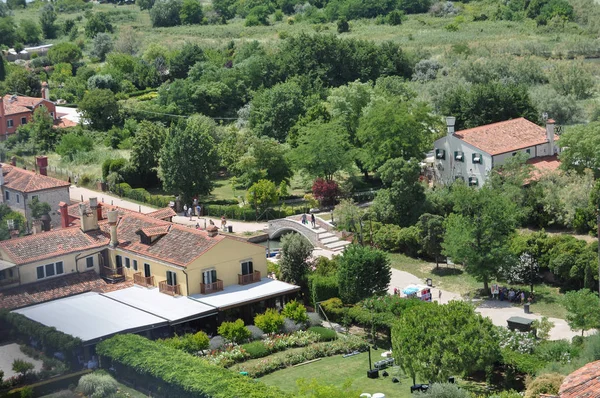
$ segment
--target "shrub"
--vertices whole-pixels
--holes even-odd
[[[329,341],[337,339],[337,332],[334,330],[327,328],[319,326],[313,326],[308,329],[309,332],[311,332],[315,333],[319,335],[320,341]]]
[[[537,398],[541,394],[558,394],[559,389],[565,377],[565,376],[560,374],[554,373],[550,373],[548,374],[540,375],[527,384],[527,389],[525,394],[525,398]]]
[[[251,339],[254,340],[258,340],[262,338],[264,334],[264,332],[259,328],[254,325],[248,325],[247,328],[251,333]]]
[[[98,344],[96,349],[98,354],[109,359],[112,363],[124,366],[132,370],[136,369],[145,376],[150,377],[159,382],[162,393],[166,396],[206,397],[219,398],[244,397],[279,398],[291,398],[291,396],[278,389],[250,379],[220,367],[210,364],[205,360],[165,346],[137,335],[128,334],[115,336]]]
[[[548,341],[544,342],[537,347],[534,352],[537,357],[546,362],[555,362],[566,363],[571,362],[572,357],[576,355],[578,350],[574,349],[568,341],[564,340],[559,340],[555,341]]]
[[[350,30],[349,24],[347,20],[344,18],[343,18],[337,21],[337,29],[338,33],[342,33],[349,32]]]
[[[303,324],[294,322],[294,321],[288,318],[284,318],[284,322],[282,328],[281,327],[282,332],[287,334],[292,333],[299,331],[303,328]]]
[[[256,342],[249,343],[242,345],[242,347],[247,353],[251,358],[260,358],[266,356],[270,354],[269,350],[265,347],[264,343],[260,341],[254,341]]]
[[[15,331],[19,334],[33,339],[40,343],[48,351],[56,351],[69,352],[82,344],[81,340],[60,332],[53,328],[45,326],[31,320],[20,314],[12,313],[0,314],[0,320],[5,317],[6,322],[10,324]]]
[[[316,306],[317,303],[339,296],[339,289],[338,280],[336,275],[324,276],[314,274],[309,276],[308,283],[312,305]]]
[[[243,320],[239,319],[233,322],[224,322],[220,325],[217,332],[227,340],[233,343],[238,344],[249,339],[251,337],[251,333],[248,329],[244,324]]]
[[[283,325],[285,320],[284,316],[280,314],[274,309],[267,309],[265,313],[255,316],[254,321],[255,325],[268,334],[276,333],[281,329]]]
[[[306,309],[304,305],[295,300],[289,301],[291,302],[286,303],[281,313],[281,315],[290,319],[297,323],[304,323],[308,321],[307,313]]]
[[[20,359],[15,359],[12,364],[12,370],[17,373],[19,373],[24,376],[25,375],[34,369],[34,364]]]
[[[325,301],[321,303],[321,307],[325,314],[327,318],[332,321],[336,321],[341,320],[347,311],[346,310],[341,300],[341,299],[337,298],[332,298]]]
[[[394,26],[401,25],[403,17],[403,13],[401,11],[395,10],[391,12],[390,12],[387,17],[387,23],[390,25]]]
[[[118,388],[117,382],[109,375],[98,372],[82,376],[78,384],[78,389],[87,396],[98,397],[106,397],[116,393]]]
[[[433,383],[430,387],[425,393],[417,393],[417,397],[445,398],[470,398],[471,394],[467,390],[461,389],[458,385],[449,383]]]

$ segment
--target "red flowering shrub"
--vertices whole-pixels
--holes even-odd
[[[335,204],[335,200],[339,193],[339,189],[338,185],[335,181],[331,180],[326,180],[319,178],[314,181],[312,188],[312,192],[314,197],[320,202],[322,206],[332,206]]]

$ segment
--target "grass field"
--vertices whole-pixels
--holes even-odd
[[[368,379],[366,373],[368,369],[368,353],[362,353],[355,356],[344,358],[340,355],[324,358],[316,362],[296,367],[287,368],[265,376],[260,379],[264,383],[275,386],[292,393],[297,392],[297,386],[296,381],[300,379],[310,380],[315,379],[324,384],[332,384],[340,387],[348,380],[352,381],[351,387],[359,393],[384,393],[386,397],[407,398],[411,396],[410,391],[411,379],[399,373],[399,368],[388,369],[389,377],[376,379]],[[372,361],[379,361],[382,350],[372,351]],[[392,383],[391,377],[396,377],[400,378],[400,383]]]
[[[442,263],[437,269],[435,264],[408,257],[401,254],[390,254],[393,268],[399,269],[413,274],[422,279],[431,278],[434,286],[439,287],[440,289],[458,293],[464,296],[467,295],[476,296],[482,287],[482,283],[477,281],[474,277],[464,272],[463,267],[459,265],[452,265],[448,266]],[[567,313],[564,307],[560,304],[560,300],[563,295],[557,287],[549,286],[545,284],[536,284],[534,288],[536,300],[531,306],[532,312],[545,316],[565,319]],[[521,285],[513,284],[512,287],[523,289],[529,292],[529,287]],[[507,286],[504,282],[499,284],[503,286]]]

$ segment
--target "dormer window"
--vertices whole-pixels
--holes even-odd
[[[454,159],[457,161],[464,162],[464,153],[461,151],[455,151],[454,154]]]
[[[441,160],[445,160],[445,150],[443,149],[436,149],[436,159]]]
[[[469,186],[478,186],[478,181],[477,177],[470,177],[469,180]]]
[[[472,156],[472,160],[474,164],[481,164],[482,162],[482,155],[478,153],[474,153]]]

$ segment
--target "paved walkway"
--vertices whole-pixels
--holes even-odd
[[[24,360],[28,362],[33,363],[34,367],[34,372],[39,372],[42,368],[43,363],[39,360],[36,360],[25,355],[20,349],[19,345],[15,343],[5,345],[0,347],[0,368],[4,373],[4,380],[17,375],[12,369],[12,364],[15,359],[19,359]]]
[[[540,319],[543,317],[538,314],[525,314],[522,306],[514,306],[507,302],[494,300],[484,300],[474,303],[479,305],[477,305],[476,311],[485,316],[491,319],[494,325],[507,327],[507,321],[510,317],[517,316],[529,319]],[[395,288],[402,289],[411,284],[425,284],[425,281],[407,272],[395,269],[392,269],[391,281],[387,291],[392,295]],[[549,318],[555,325],[551,331],[549,338],[553,340],[566,339],[572,339],[573,336],[582,334],[580,332],[572,331],[565,320],[556,318]],[[440,289],[432,287],[432,293],[434,300],[443,304],[453,300],[464,300],[459,294],[443,290],[441,290],[442,295],[440,300],[439,295]]]

